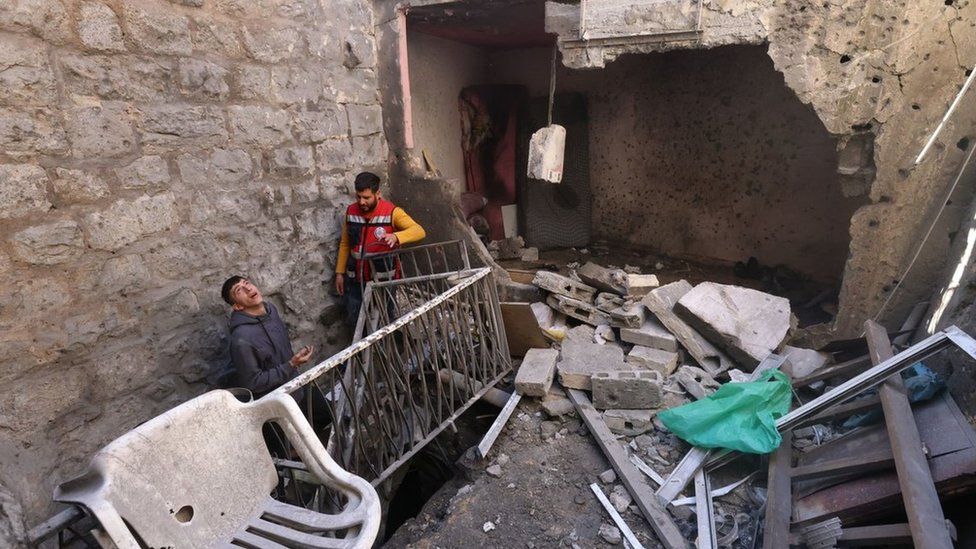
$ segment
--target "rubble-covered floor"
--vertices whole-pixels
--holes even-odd
[[[747,287],[789,299],[793,313],[797,316],[800,328],[832,321],[837,310],[837,303],[840,281],[829,281],[815,280],[780,266],[759,265],[745,266],[749,258],[742,258],[742,265],[738,266],[705,258],[676,258],[654,253],[649,250],[598,241],[584,249],[558,249],[539,252],[539,261],[523,261],[519,259],[499,259],[497,263],[505,269],[533,271],[541,269],[553,269],[562,274],[569,274],[568,265],[581,264],[591,261],[609,268],[636,267],[640,273],[656,275],[662,285],[683,279],[694,285],[706,281]]]
[[[611,467],[588,430],[575,413],[550,419],[535,399],[523,399],[483,466],[471,471],[472,481],[459,476],[445,484],[427,503],[417,517],[406,522],[383,547],[448,548],[477,547],[613,547],[600,534],[601,526],[613,524],[588,486],[595,481],[609,497],[616,486],[622,492],[621,482],[604,483],[598,477]],[[689,447],[671,435],[653,429],[642,437],[627,437],[636,453],[660,473],[666,474]],[[752,547],[752,529],[760,507],[748,494],[753,490],[747,483],[727,496],[717,499],[717,516],[739,516],[739,538],[730,547]],[[637,507],[632,504],[621,514],[643,545],[648,548],[661,547]],[[758,464],[742,460],[718,472],[713,487],[742,478]],[[690,506],[676,512],[690,518],[692,522],[679,519],[678,523],[690,541],[697,535]]]

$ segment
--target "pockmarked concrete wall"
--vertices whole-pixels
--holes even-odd
[[[786,85],[761,46],[732,46],[703,51],[684,51],[624,56],[599,69],[558,69],[556,92],[574,92],[586,95],[589,124],[590,182],[594,199],[593,227],[599,237],[678,255],[703,257],[734,262],[756,256],[764,265],[784,265],[815,278],[839,282],[848,255],[850,214],[865,200],[863,190],[844,188],[837,173],[836,143],[810,107],[801,103]],[[490,56],[490,74],[496,83],[517,83],[527,85],[535,98],[547,95],[551,49],[500,51]]]
[[[377,81],[372,9],[366,0],[6,0],[0,4],[0,279],[0,481],[23,503],[29,522],[44,518],[54,485],[81,471],[95,450],[139,423],[208,388],[216,372],[227,364],[225,327],[228,308],[219,297],[219,285],[229,274],[248,274],[279,307],[297,342],[317,345],[317,360],[343,345],[336,299],[328,296],[342,211],[349,198],[352,176],[362,168],[386,173],[387,153]]]
[[[624,53],[705,48],[734,44],[767,44],[769,58],[802,102],[810,104],[828,131],[838,140],[839,172],[849,186],[865,185],[871,202],[857,210],[850,224],[850,255],[846,263],[835,333],[840,336],[858,336],[864,319],[878,317],[890,328],[897,328],[915,303],[927,300],[938,285],[959,223],[940,222],[905,281],[901,278],[957,174],[976,132],[976,102],[964,102],[925,160],[916,166],[914,159],[976,63],[976,4],[968,0],[914,3],[872,0],[832,1],[711,0],[703,3],[700,35],[691,39],[639,44],[573,43],[579,32],[579,9],[576,5],[547,3],[547,29],[560,35],[564,63],[571,67],[602,67]],[[626,20],[649,31],[693,28],[697,13],[679,8],[668,16],[657,2],[648,4],[647,13],[631,12]],[[599,13],[587,12],[587,19],[600,28]],[[900,288],[887,306],[881,307],[900,283]]]

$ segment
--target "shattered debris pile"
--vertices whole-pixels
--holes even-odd
[[[537,327],[520,326],[511,350],[525,355],[514,379],[515,392],[478,451],[482,460],[522,397],[533,399],[553,419],[577,414],[612,466],[598,478],[611,491],[607,495],[597,482],[590,487],[611,521],[600,526],[599,537],[611,544],[643,545],[629,524],[639,524],[638,511],[663,547],[756,547],[778,548],[793,545],[832,547],[846,543],[865,545],[905,542],[927,547],[950,547],[956,530],[943,516],[939,495],[971,491],[976,485],[976,435],[938,380],[920,361],[954,343],[973,356],[976,341],[952,327],[894,356],[886,332],[876,324],[866,323],[867,338],[832,343],[819,350],[790,346],[797,324],[787,299],[743,287],[706,282],[693,286],[683,279],[660,286],[656,277],[602,266],[589,262],[564,275],[546,271],[536,273],[533,283],[543,292],[544,302],[530,305]],[[784,383],[792,408],[775,414],[757,411],[778,441],[766,467],[756,456],[746,459],[722,446],[692,447],[674,434],[660,412],[709,398],[726,383],[764,382],[772,376]],[[914,311],[893,345],[902,349],[924,313],[922,306]],[[908,516],[908,524],[879,524],[870,522],[900,514],[903,504]],[[560,424],[549,420],[539,427],[558,437]]]

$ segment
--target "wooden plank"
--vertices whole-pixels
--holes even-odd
[[[608,428],[601,415],[593,406],[585,393],[574,389],[569,389],[567,392],[597,443],[601,448],[613,468],[656,534],[661,544],[668,549],[682,548],[687,549],[689,545],[671,516],[660,503],[649,484],[647,484],[642,475],[629,460],[627,451]]]
[[[916,547],[952,549],[952,543],[930,469],[924,453],[920,437],[902,379],[897,374],[887,379],[880,387],[879,393],[903,499],[913,539]],[[893,357],[892,348],[885,329],[869,319],[864,326],[872,363],[878,364]]]
[[[889,469],[894,466],[894,458],[889,448],[872,454],[854,456],[795,467],[790,470],[790,475],[793,481],[801,481],[836,476],[878,471]]]
[[[912,545],[911,529],[907,523],[900,524],[877,525],[869,526],[844,528],[838,540],[838,544],[846,547],[859,546],[871,546]]]
[[[519,392],[513,392],[511,396],[496,418],[494,422],[477,447],[478,457],[482,459],[486,457],[505,424],[507,423],[515,409],[522,396]]]
[[[535,271],[516,269],[507,269],[506,271],[514,282],[526,284],[532,284],[536,273]]]
[[[523,357],[529,348],[550,348],[549,342],[545,337],[531,308],[531,304],[518,302],[502,302],[500,307],[510,352],[512,356]]]
[[[792,502],[790,470],[792,463],[792,432],[788,431],[782,434],[782,442],[780,446],[772,455],[769,462],[768,486],[763,549],[780,549],[789,547],[789,539],[792,508]]]
[[[698,536],[696,544],[698,549],[718,549],[714,511],[710,482],[707,472],[700,468],[695,477],[696,518],[697,522]]]

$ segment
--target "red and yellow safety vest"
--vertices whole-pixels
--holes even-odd
[[[399,278],[400,274],[399,260],[395,258],[374,258],[373,254],[380,254],[394,250],[381,238],[396,231],[393,225],[393,213],[396,207],[393,203],[380,198],[373,210],[367,214],[362,213],[357,202],[348,206],[346,214],[346,229],[349,240],[351,261],[347,265],[347,276],[360,279],[364,283],[371,280],[374,272],[376,280],[389,280]]]

